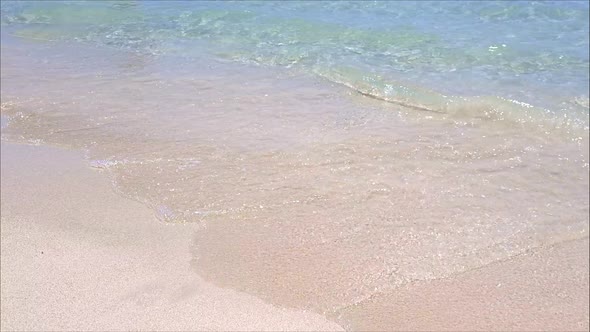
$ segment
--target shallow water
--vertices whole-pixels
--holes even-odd
[[[10,119],[2,138],[38,144],[54,144],[86,150],[91,167],[109,171],[119,192],[150,205],[162,221],[199,223],[203,228],[195,235],[193,264],[199,273],[221,285],[252,292],[274,303],[332,313],[408,282],[446,277],[517,255],[532,248],[588,236],[588,3],[396,2],[289,2],[279,6],[268,2],[208,3],[129,2],[109,3],[2,3],[2,114]]]

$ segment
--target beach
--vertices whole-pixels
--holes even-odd
[[[2,158],[2,330],[588,330],[588,249],[590,198],[589,8],[587,2],[304,2],[169,2],[157,1],[35,2],[4,1],[0,2]]]
[[[88,166],[80,153],[40,146],[18,145],[2,142],[2,220],[1,225],[2,263],[2,331],[29,330],[41,331],[54,330],[225,330],[290,330],[294,331],[373,330],[551,330],[588,331],[588,238],[532,251],[515,258],[447,279],[412,284],[359,305],[347,308],[326,318],[317,313],[274,306],[246,294],[215,286],[203,280],[191,264],[192,231],[189,225],[167,225],[157,220],[151,210],[114,192],[107,175]]]
[[[189,226],[167,225],[159,222],[151,211],[141,204],[121,197],[113,191],[108,176],[88,167],[80,153],[45,147],[15,145],[2,142],[2,226],[1,322],[3,331],[116,330],[174,331],[183,330],[296,330],[300,331],[341,330],[338,325],[317,314],[300,310],[289,310],[273,306],[246,294],[216,287],[200,278],[191,266],[191,246],[193,233]]]

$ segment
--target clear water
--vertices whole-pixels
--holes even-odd
[[[2,2],[2,114],[10,118],[2,138],[40,144],[53,144],[86,150],[91,166],[109,171],[119,192],[148,204],[162,221],[200,223],[193,248],[197,271],[217,283],[253,293],[282,305],[306,307],[337,316],[341,309],[412,281],[442,278],[512,257],[532,248],[588,236],[588,177],[589,2],[492,2],[488,1],[348,2],[199,2],[118,1],[114,2]]]
[[[303,2],[295,1],[281,2],[259,1],[215,2],[197,1],[177,2],[138,1],[97,2],[18,2],[2,1],[2,25],[9,33],[27,38],[50,40],[73,40],[127,49],[147,55],[178,54],[196,61],[202,56],[220,56],[237,61],[310,71],[381,98],[440,109],[449,101],[440,95],[473,96],[495,96],[524,102],[557,111],[572,104],[588,106],[589,39],[588,2],[546,1],[539,2],[445,1],[418,1]]]

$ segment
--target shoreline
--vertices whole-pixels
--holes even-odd
[[[339,315],[354,323],[344,327],[354,330],[381,330],[394,325],[396,330],[433,330],[456,331],[460,330],[497,331],[587,331],[589,327],[588,309],[589,303],[588,261],[589,257],[589,239],[587,237],[533,249],[523,254],[448,278],[411,283],[388,293],[381,294],[361,304],[344,309]],[[328,316],[342,323],[342,318]],[[395,311],[396,319],[391,317]]]
[[[15,144],[2,141],[2,329],[54,330],[58,329],[223,330],[339,330],[337,322],[347,330],[466,330],[588,330],[588,237],[535,249],[516,257],[448,278],[412,283],[324,317],[314,312],[277,307],[251,295],[216,286],[202,279],[191,265],[194,234],[186,229],[198,226],[161,223],[148,207],[117,194],[102,172],[89,167],[79,152],[52,147]]]
[[[200,278],[190,265],[190,249],[194,225],[176,225],[159,222],[149,208],[115,193],[105,175],[88,167],[80,153],[51,147],[14,144],[2,141],[2,230],[2,330],[288,330],[340,330],[339,326],[314,313],[275,307],[250,295],[216,287]]]
[[[588,63],[588,5],[545,4],[407,3],[287,3],[280,7],[267,3],[187,2],[179,5],[162,2],[42,4],[2,1],[0,101],[1,212],[0,233],[2,257],[0,330],[590,330],[589,239],[589,88]]]

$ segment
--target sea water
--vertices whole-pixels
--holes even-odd
[[[588,236],[589,2],[393,1],[186,2],[130,1],[102,2],[1,2],[2,54],[2,114],[9,119],[2,138],[85,150],[91,167],[107,170],[120,194],[146,203],[163,222],[199,224],[193,245],[195,268],[200,274],[221,285],[253,293],[275,303],[332,313],[413,281],[443,278],[517,255],[530,249]]]

